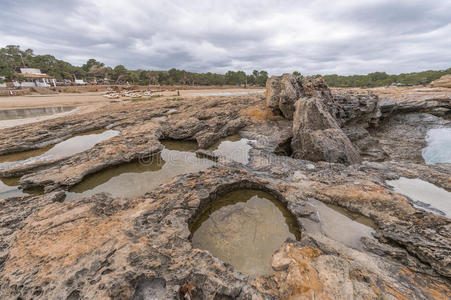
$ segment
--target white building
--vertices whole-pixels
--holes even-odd
[[[20,85],[22,87],[48,87],[52,86],[56,87],[56,82],[54,78],[46,74],[40,73],[42,72],[38,69],[30,68],[21,68],[21,73],[17,74],[22,77],[25,80],[18,83],[14,83],[14,86]]]

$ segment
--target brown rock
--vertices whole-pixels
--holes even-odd
[[[444,75],[440,78],[432,82],[431,81],[431,86],[434,87],[438,87],[451,88],[451,74],[446,74],[448,75]]]
[[[302,98],[296,104],[296,111],[293,122],[293,138],[291,143],[291,147],[293,151],[293,156],[297,158],[315,161],[319,161],[338,162],[347,164],[351,164],[359,162],[360,158],[359,154],[350,141],[338,125],[336,120],[331,116],[321,98]]]
[[[266,96],[267,102],[267,106],[273,109],[273,111],[281,113],[285,118],[289,119],[293,118],[294,111],[294,107],[297,100],[303,95],[303,91],[302,80],[301,78],[291,74],[284,74],[283,76],[279,77],[274,76],[269,79],[266,86],[267,87]]]

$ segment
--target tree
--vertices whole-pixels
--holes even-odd
[[[122,65],[117,65],[113,70],[113,74],[112,79],[117,83],[121,81],[127,80],[126,75],[127,77],[127,69]]]
[[[81,67],[86,73],[90,72],[91,68],[94,66],[104,67],[104,64],[100,62],[95,59],[91,58]]]

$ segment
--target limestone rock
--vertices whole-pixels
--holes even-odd
[[[294,112],[294,105],[297,100],[303,95],[303,91],[302,80],[301,78],[291,74],[285,74],[280,77],[272,76],[267,82],[267,90],[266,94],[268,107],[272,108],[275,112],[281,112],[284,117],[288,119],[292,119]]]
[[[444,75],[438,79],[432,82],[431,81],[431,86],[434,87],[438,87],[451,88],[451,74],[446,74],[448,75]]]
[[[349,139],[339,127],[336,120],[331,116],[321,98],[302,98],[296,104],[296,111],[293,122],[293,138],[291,144],[294,157],[308,160],[317,161],[340,162],[340,163],[351,164],[359,162],[361,158]]]

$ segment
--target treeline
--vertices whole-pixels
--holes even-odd
[[[327,75],[323,76],[328,85],[334,87],[371,87],[386,86],[394,84],[397,85],[426,85],[446,74],[451,74],[451,68],[439,71],[428,71],[395,75],[391,75],[384,72],[376,72],[365,75],[353,75],[349,76],[331,75]]]
[[[36,68],[54,77],[59,81],[66,80],[82,79],[99,83],[126,83],[144,85],[247,85],[265,86],[268,76],[268,72],[255,70],[251,74],[247,74],[243,71],[229,71],[225,74],[209,73],[197,73],[174,69],[167,71],[135,70],[127,70],[122,64],[112,68],[94,59],[90,59],[80,67],[58,59],[51,55],[35,55],[31,49],[21,50],[19,46],[9,45],[0,49],[0,76],[4,76],[7,81],[17,80],[21,77],[18,74],[21,67]],[[341,76],[335,74],[322,76],[331,87],[366,87],[387,86],[392,84],[409,85],[426,85],[446,74],[451,74],[451,68],[439,71],[428,71],[395,75],[390,75],[384,72],[377,72],[364,75]],[[293,74],[300,75],[299,71]]]
[[[94,59],[89,59],[82,67],[74,66],[67,62],[57,59],[51,55],[35,55],[32,49],[21,50],[19,46],[9,45],[0,49],[0,76],[6,77],[6,81],[19,80],[20,67],[36,68],[41,70],[41,72],[51,75],[59,81],[66,80],[83,79],[90,82],[94,81],[98,83],[126,83],[142,85],[234,85],[250,85],[265,86],[269,74],[265,71],[254,70],[251,74],[247,74],[243,71],[229,71],[225,74],[207,73],[197,73],[180,70],[174,68],[167,71],[133,70],[127,70],[123,65],[119,65],[112,68]]]

